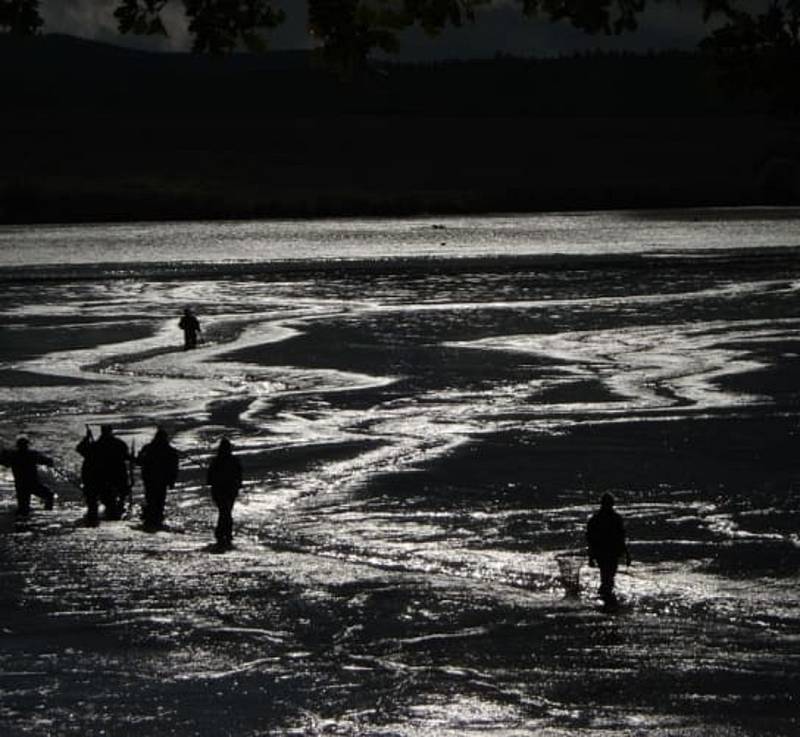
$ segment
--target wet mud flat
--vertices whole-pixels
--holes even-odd
[[[795,733],[798,672],[797,548],[779,541],[745,551],[698,521],[674,519],[687,500],[686,490],[662,488],[658,494],[630,492],[626,500],[635,564],[618,576],[623,602],[618,610],[606,610],[594,598],[595,573],[584,567],[580,596],[566,598],[554,561],[543,550],[527,550],[524,541],[540,523],[522,510],[535,505],[550,522],[541,544],[555,552],[573,545],[585,505],[541,488],[522,501],[499,476],[493,499],[505,492],[508,513],[494,540],[487,540],[478,514],[485,501],[465,503],[464,462],[461,473],[446,473],[454,489],[417,479],[416,498],[392,519],[396,537],[404,533],[421,546],[420,524],[448,520],[436,530],[442,545],[455,540],[460,554],[441,560],[435,550],[371,551],[369,538],[314,540],[320,526],[354,513],[317,502],[294,514],[292,539],[267,525],[242,524],[234,551],[221,555],[208,543],[210,515],[206,504],[183,503],[170,511],[173,530],[146,535],[133,520],[81,527],[78,501],[66,501],[55,514],[36,513],[29,522],[13,524],[7,510],[3,516],[2,720],[10,734],[299,734],[585,734],[742,735]],[[666,529],[696,526],[694,544],[664,537]],[[364,504],[385,507],[384,495],[374,488]],[[498,443],[487,464],[509,450]],[[569,440],[571,454],[589,449]],[[376,512],[359,514],[361,524]]]
[[[135,517],[85,528],[78,492],[56,478],[60,505],[20,523],[13,518],[9,475],[2,475],[0,724],[9,735],[326,735],[796,735],[800,662],[798,417],[800,361],[800,258],[789,248],[762,257],[757,253],[621,262],[516,263],[513,269],[354,273],[157,278],[51,281],[25,303],[23,287],[0,302],[13,341],[3,357],[3,435],[25,431],[64,468],[76,469],[74,446],[86,422],[114,421],[124,438],[146,441],[156,421],[166,423],[183,455],[180,482],[167,501],[168,530],[145,534]],[[595,598],[597,572],[583,566],[577,596],[567,597],[556,556],[581,551],[585,521],[604,491],[613,492],[628,526],[634,563],[617,577],[622,605],[610,611]],[[232,436],[248,474],[236,512],[235,549],[221,555],[211,546],[213,514],[202,471],[221,432]],[[186,301],[195,304],[208,325],[207,343],[190,355],[175,350],[174,314]]]

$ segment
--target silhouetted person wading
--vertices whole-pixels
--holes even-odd
[[[166,431],[162,428],[158,428],[151,442],[145,445],[139,453],[136,460],[141,469],[145,495],[145,503],[142,516],[145,527],[156,529],[163,525],[165,504],[167,489],[173,487],[177,479],[179,462],[178,451],[171,445]]]
[[[99,462],[94,453],[95,440],[91,430],[87,425],[85,434],[75,449],[83,458],[81,469],[81,483],[87,510],[86,521],[94,525],[98,520],[98,511],[102,481],[100,474]]]
[[[615,500],[612,494],[605,492],[601,498],[601,508],[588,520],[587,531],[588,553],[590,566],[598,565],[600,569],[601,584],[599,590],[601,598],[607,602],[614,602],[616,598],[614,593],[615,579],[620,557],[625,556],[627,565],[630,565],[630,556],[627,548],[625,527],[622,518],[614,509]]]
[[[89,466],[92,483],[96,485],[93,490],[105,508],[106,519],[117,520],[122,517],[125,501],[130,492],[130,482],[128,461],[132,460],[127,446],[124,441],[115,436],[111,425],[101,425],[101,436],[90,445],[86,459]]]
[[[17,514],[26,516],[30,511],[30,501],[32,494],[44,500],[44,509],[49,510],[53,509],[54,494],[47,486],[40,481],[38,474],[38,466],[54,466],[53,460],[41,453],[30,448],[29,440],[25,437],[20,437],[16,442],[16,448],[12,450],[3,450],[0,454],[0,464],[11,468],[14,478],[17,501]]]
[[[197,345],[198,335],[201,331],[201,327],[197,318],[189,308],[185,308],[183,314],[177,325],[183,330],[184,336],[184,350],[194,349]]]
[[[220,548],[225,549],[231,547],[233,530],[232,509],[242,483],[242,473],[240,461],[233,455],[231,443],[226,437],[220,441],[215,457],[211,461],[207,474],[207,484],[211,486],[212,498],[218,509],[218,519],[215,531],[215,537]]]

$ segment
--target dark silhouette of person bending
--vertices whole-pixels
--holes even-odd
[[[186,307],[178,324],[183,331],[184,335],[184,350],[194,349],[197,345],[198,335],[201,331],[199,321],[190,308]]]
[[[242,471],[240,461],[233,455],[231,443],[227,438],[223,438],[220,442],[215,456],[210,463],[207,474],[207,484],[211,486],[212,498],[218,509],[218,519],[215,531],[215,535],[219,548],[224,550],[231,547],[233,530],[232,510],[242,482]]]
[[[167,489],[173,487],[177,479],[179,464],[178,451],[170,444],[167,432],[162,428],[158,428],[152,440],[143,447],[137,457],[136,461],[141,468],[142,479],[144,487],[145,501],[142,515],[145,528],[157,529],[163,526]]]
[[[625,528],[622,518],[614,509],[615,499],[611,493],[603,493],[600,508],[588,521],[586,533],[590,566],[599,565],[601,582],[599,590],[600,597],[607,603],[616,603],[616,596],[614,592],[616,574],[620,557],[625,556],[627,565],[630,565],[630,557],[627,546]]]
[[[32,495],[42,498],[45,510],[52,510],[54,501],[54,493],[39,479],[38,466],[54,466],[54,460],[37,451],[30,448],[29,440],[25,437],[20,437],[16,442],[16,448],[12,450],[5,450],[0,453],[0,464],[11,468],[13,475],[17,500],[17,514],[23,516],[30,513],[30,500]]]

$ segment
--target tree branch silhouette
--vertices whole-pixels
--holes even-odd
[[[0,0],[0,30],[15,35],[31,35],[37,33],[43,25],[43,20],[39,12],[39,0]]]
[[[731,89],[748,89],[762,92],[768,95],[774,107],[780,111],[797,112],[800,108],[800,96],[797,92],[800,75],[800,0],[772,0],[762,13],[750,13],[739,10],[727,3],[719,10],[726,18],[725,24],[713,32],[701,42],[701,48],[715,58],[724,83]]]
[[[800,71],[800,0],[769,0],[761,13],[744,0],[702,0],[697,5],[705,20],[722,23],[703,40],[701,48],[716,59],[728,84],[762,90],[780,100],[781,106],[800,107],[792,90]],[[500,0],[308,0],[309,30],[320,46],[320,54],[329,64],[351,70],[365,64],[373,50],[391,53],[400,50],[400,32],[415,25],[433,36],[447,28],[477,21],[478,12],[495,4]],[[265,33],[285,22],[285,13],[271,0],[119,0],[114,14],[121,34],[167,35],[161,15],[167,5],[182,5],[189,24],[195,52],[217,54],[228,53],[241,47],[259,51],[265,47]],[[524,16],[568,23],[588,33],[619,34],[635,30],[648,4],[681,2],[677,0],[515,0]],[[40,0],[0,0],[0,30],[19,35],[38,33],[44,24],[39,10]]]

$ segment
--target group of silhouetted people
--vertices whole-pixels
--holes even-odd
[[[142,511],[142,517],[145,527],[156,529],[163,525],[167,489],[172,488],[177,480],[179,461],[179,453],[170,443],[166,430],[158,428],[151,442],[147,443],[136,456],[121,439],[114,435],[111,426],[103,424],[99,438],[95,439],[88,426],[85,437],[78,443],[76,450],[83,458],[81,470],[81,483],[87,507],[87,522],[96,523],[99,518],[99,505],[103,505],[106,519],[114,520],[122,517],[126,502],[130,497],[133,484],[133,465],[139,465],[145,493],[145,501]]]
[[[179,453],[171,444],[164,428],[157,429],[152,439],[135,455],[121,439],[115,436],[111,425],[102,425],[99,437],[95,439],[89,427],[75,449],[83,458],[81,470],[81,485],[87,508],[86,520],[90,525],[99,523],[99,506],[103,506],[106,520],[120,520],[130,500],[134,481],[133,466],[140,466],[144,492],[142,520],[145,529],[157,530],[163,527],[167,491],[175,486],[179,471]],[[605,603],[616,603],[615,580],[620,558],[630,563],[623,520],[614,509],[614,496],[606,492],[601,499],[600,509],[588,520],[586,535],[590,566],[598,566],[600,571],[599,594]],[[207,469],[206,482],[211,488],[211,496],[219,512],[215,532],[218,547],[228,548],[232,545],[233,529],[232,510],[242,483],[242,468],[229,440],[223,437]],[[0,451],[0,464],[12,468],[17,499],[17,514],[29,515],[32,495],[41,498],[46,510],[53,509],[54,493],[39,479],[38,466],[55,466],[51,458],[31,448],[27,438],[22,437],[17,440],[15,449]],[[196,348],[201,329],[197,317],[186,307],[178,324],[184,335],[184,350]]]
[[[95,439],[89,427],[75,449],[83,458],[81,470],[81,484],[87,508],[86,521],[92,525],[99,522],[99,505],[103,506],[106,519],[117,520],[122,518],[133,484],[133,464],[140,466],[144,492],[142,519],[145,529],[159,530],[163,525],[167,491],[175,486],[179,470],[179,453],[171,444],[166,430],[158,427],[152,439],[135,456],[122,439],[115,436],[111,425],[102,425],[99,438]],[[615,501],[612,494],[606,492],[601,499],[600,509],[588,520],[586,535],[590,566],[598,566],[600,571],[599,596],[608,604],[616,603],[615,579],[620,559],[630,560],[623,520],[614,508]],[[232,546],[233,532],[232,510],[242,484],[242,468],[229,440],[223,437],[207,469],[206,480],[218,512],[215,536],[218,546],[224,549]],[[31,448],[27,438],[19,437],[15,449],[0,451],[0,464],[12,468],[17,499],[17,513],[24,516],[30,513],[31,496],[40,497],[47,511],[53,508],[54,494],[39,478],[38,466],[55,466],[51,458]]]
[[[83,458],[81,469],[81,484],[87,507],[87,521],[95,524],[98,520],[99,504],[103,505],[106,518],[113,520],[120,519],[123,514],[126,500],[130,495],[133,480],[129,462],[131,458],[128,447],[123,441],[114,435],[110,425],[102,425],[99,439],[95,439],[88,427],[84,438],[78,443],[76,450]]]
[[[152,439],[136,455],[113,431],[111,425],[102,425],[99,438],[95,438],[89,427],[75,449],[83,458],[80,481],[87,509],[86,522],[94,526],[99,523],[101,505],[106,520],[121,520],[131,499],[134,480],[134,466],[140,466],[144,492],[142,519],[144,529],[155,530],[163,528],[167,490],[174,487],[179,473],[179,453],[171,444],[166,430],[158,427]],[[242,484],[242,471],[239,459],[234,455],[232,445],[227,438],[222,438],[207,470],[206,482],[211,488],[211,496],[218,510],[215,536],[220,549],[232,546],[233,530],[232,510]],[[20,436],[14,449],[0,451],[0,464],[12,468],[17,500],[17,514],[24,517],[30,513],[32,495],[41,498],[46,510],[53,509],[54,493],[39,479],[38,466],[55,466],[53,459],[31,448],[27,438]]]
[[[155,530],[163,527],[167,491],[175,486],[179,470],[179,453],[171,444],[166,430],[158,428],[153,437],[137,454],[115,435],[110,425],[102,425],[99,438],[95,438],[89,427],[76,448],[82,459],[80,482],[86,505],[86,522],[98,525],[101,505],[106,520],[120,520],[131,501],[134,481],[134,466],[140,467],[144,493],[142,520],[145,529]],[[242,483],[242,468],[229,440],[223,437],[208,468],[206,482],[211,488],[212,498],[219,511],[215,534],[219,547],[231,547],[233,534],[232,510]],[[14,449],[0,451],[0,464],[12,468],[16,493],[18,515],[23,516],[30,514],[32,495],[41,498],[47,511],[53,508],[55,494],[39,479],[38,466],[55,466],[51,458],[31,448],[27,438],[20,436]],[[177,325],[184,333],[184,350],[196,348],[201,331],[200,322],[191,309],[186,307]]]

